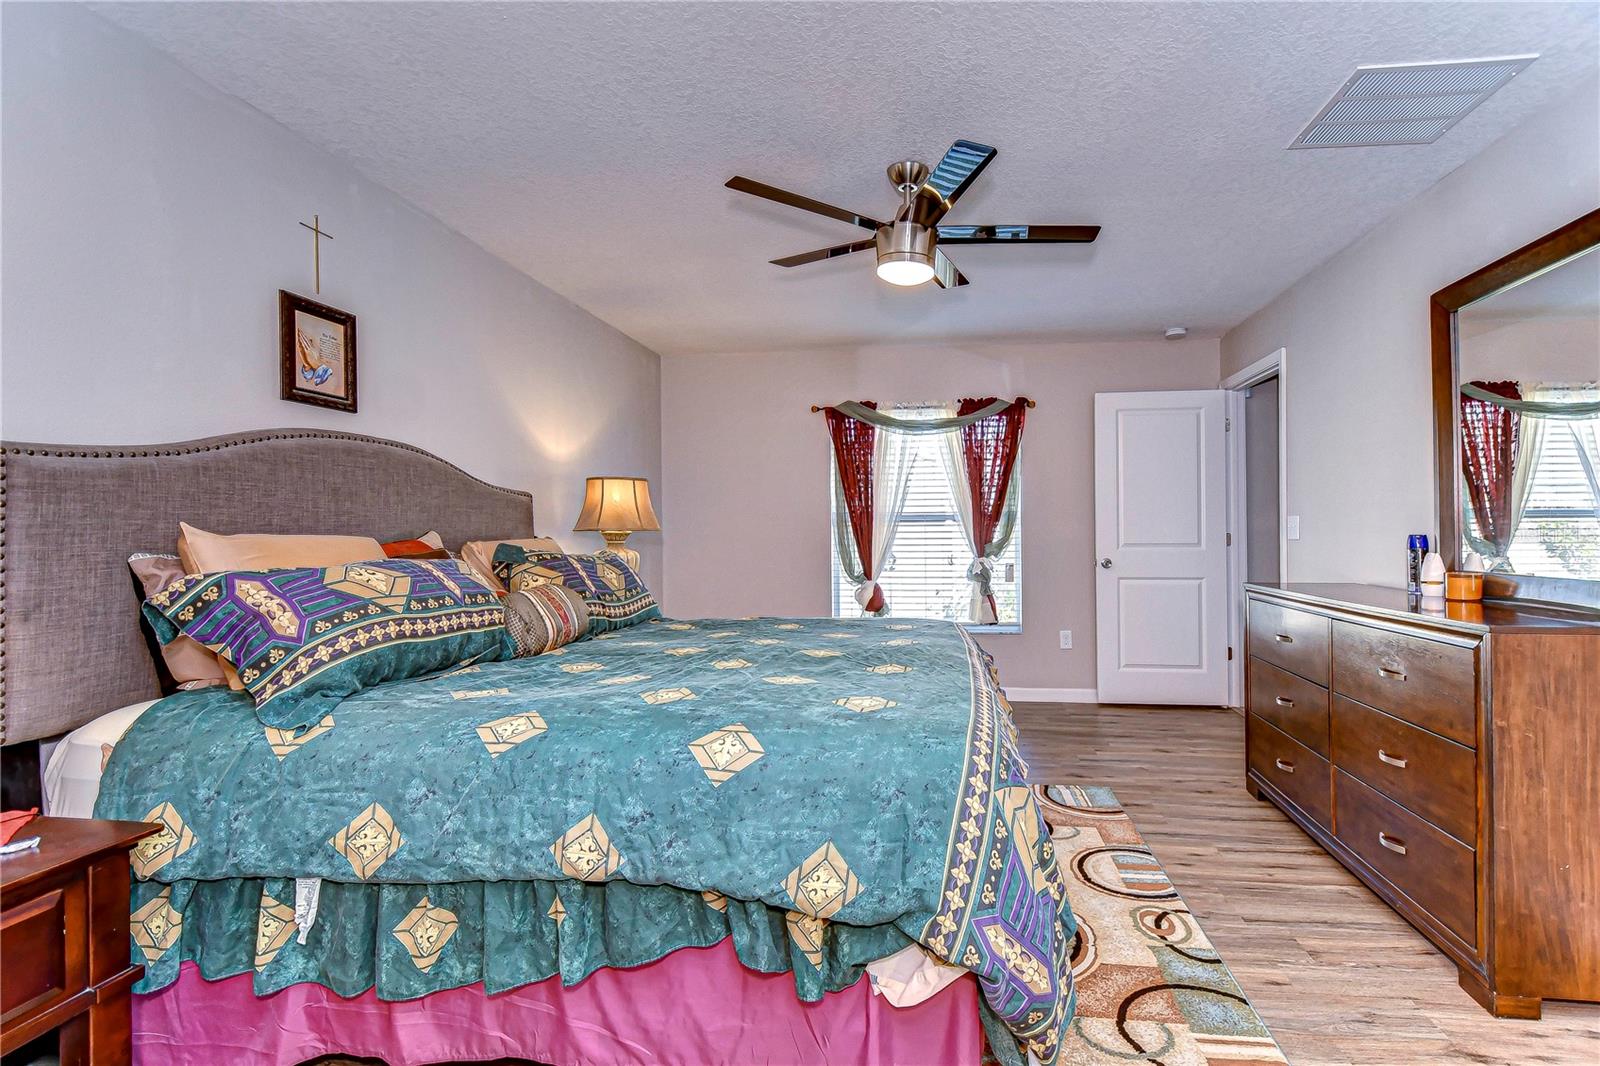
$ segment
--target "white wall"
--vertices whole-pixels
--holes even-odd
[[[674,534],[668,543],[666,598],[679,616],[764,614],[827,615],[831,612],[830,445],[822,415],[810,413],[809,406],[860,398],[885,402],[942,401],[970,395],[1030,396],[1039,406],[1028,414],[1023,441],[1022,634],[982,634],[980,641],[996,658],[1007,687],[1089,689],[1095,686],[1093,530],[1093,397],[1095,392],[1216,387],[1219,363],[1219,341],[1195,339],[1180,342],[904,344],[805,352],[670,357],[663,361],[663,463]],[[1074,650],[1058,649],[1060,629],[1074,630]]]
[[[1222,371],[1227,375],[1283,346],[1290,362],[1286,385],[1287,511],[1301,516],[1301,540],[1288,542],[1289,577],[1295,581],[1349,580],[1400,585],[1406,533],[1437,530],[1431,409],[1429,299],[1433,292],[1600,205],[1600,83],[1592,82],[1569,99],[1527,122],[1458,169],[1299,282],[1222,338]]]
[[[75,5],[7,4],[3,6],[3,119],[0,123],[3,299],[0,332],[0,432],[8,439],[71,443],[149,443],[265,427],[312,426],[391,436],[429,449],[487,480],[533,491],[539,529],[592,550],[599,538],[570,532],[587,474],[626,473],[660,479],[659,358],[235,98],[224,96],[139,40]],[[281,288],[312,296],[311,234],[295,224],[316,212],[334,240],[323,244],[321,300],[358,315],[360,413],[350,415],[278,400],[277,292]],[[660,536],[636,535],[652,585],[660,582]]]
[[[1600,373],[1600,313],[1583,316],[1551,316],[1504,318],[1458,316],[1458,361],[1462,380],[1499,380],[1573,384],[1596,381]],[[1493,297],[1481,306],[1493,305]],[[1572,269],[1571,263],[1557,270]]]

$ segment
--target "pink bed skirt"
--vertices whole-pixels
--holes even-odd
[[[258,999],[248,974],[207,982],[193,963],[184,963],[178,980],[160,991],[135,998],[132,1013],[135,1066],[288,1066],[331,1053],[383,1059],[392,1066],[518,1058],[555,1065],[639,1064],[816,1066],[917,1066],[979,1063],[983,1041],[974,979],[966,976],[923,1004],[901,1010],[872,994],[868,978],[810,1005],[797,1000],[791,974],[759,974],[741,965],[728,939],[710,947],[681,949],[652,964],[628,970],[602,969],[571,989],[554,978],[487,998],[478,984],[401,1002],[380,1001],[371,990],[348,1000],[317,984],[300,984]]]

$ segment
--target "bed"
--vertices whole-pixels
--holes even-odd
[[[332,1050],[404,1059],[430,1025],[454,1058],[517,1055],[550,1061],[972,1061],[980,1022],[1001,1061],[1054,1061],[1074,1006],[1068,959],[1074,926],[1047,832],[1024,780],[1008,710],[987,657],[961,628],[948,623],[756,618],[653,621],[527,659],[483,663],[363,690],[304,728],[265,728],[244,694],[217,688],[171,694],[137,715],[107,753],[94,813],[160,822],[164,830],[135,852],[130,951],[146,966],[134,1027],[148,1061],[169,1061],[206,1035],[197,1021],[230,1003],[272,1026],[307,1029],[341,1016],[314,1040],[263,1052],[269,1062]],[[139,626],[125,558],[166,541],[179,518],[223,530],[362,532],[388,540],[436,527],[448,541],[533,535],[529,497],[485,484],[411,446],[324,431],[273,431],[146,450],[4,446],[8,498],[54,502],[13,511],[7,523],[6,743],[55,735],[160,692],[160,679]],[[651,1024],[666,988],[713,1010],[678,1008]],[[75,540],[84,566],[64,575],[56,562],[62,540]],[[94,493],[130,502],[92,516]],[[608,1054],[582,1041],[600,1032]]]

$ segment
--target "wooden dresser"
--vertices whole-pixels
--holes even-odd
[[[1421,610],[1403,590],[1354,584],[1248,585],[1246,700],[1247,789],[1271,801],[1458,964],[1461,986],[1496,1016],[1537,1018],[1545,998],[1600,1001],[1600,615],[1499,603],[1449,604],[1439,613]]]

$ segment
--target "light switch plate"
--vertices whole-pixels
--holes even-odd
[[[1063,650],[1071,650],[1073,646],[1071,630],[1060,630],[1060,648]]]
[[[1287,515],[1285,518],[1285,535],[1287,540],[1300,540],[1300,516],[1296,515]]]

